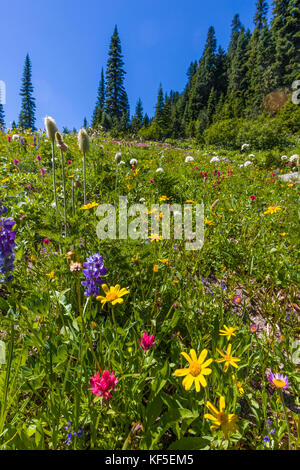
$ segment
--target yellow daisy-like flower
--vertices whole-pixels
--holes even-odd
[[[154,265],[153,268],[153,272],[157,273],[159,269],[159,265]]]
[[[284,237],[288,234],[285,232],[284,232],[279,234],[283,237]]]
[[[269,206],[267,210],[263,213],[266,215],[267,214],[271,214],[271,215],[281,210],[281,207],[279,206]]]
[[[55,279],[54,278],[55,271],[53,269],[49,274],[45,274],[49,277],[49,280]]]
[[[154,242],[158,242],[162,240],[162,236],[160,236],[156,234],[151,234],[150,241],[151,239],[151,243]]]
[[[214,225],[214,222],[211,220],[205,219],[205,224],[208,225]]]
[[[227,372],[229,365],[234,366],[232,367],[238,368],[236,362],[240,361],[241,359],[231,356],[231,350],[232,346],[230,343],[227,348],[227,349],[226,353],[222,352],[220,349],[216,348],[218,352],[222,357],[222,358],[216,360],[217,363],[225,362],[224,367],[224,371]]]
[[[204,387],[208,386],[204,375],[211,375],[212,371],[208,366],[212,363],[212,359],[205,360],[208,352],[205,348],[200,354],[198,359],[197,355],[194,349],[190,349],[190,356],[185,352],[181,352],[181,353],[189,363],[189,367],[184,369],[177,369],[174,374],[177,377],[185,376],[184,377],[182,384],[187,391],[191,389],[194,382],[195,384],[196,392],[200,392],[200,383]]]
[[[158,260],[164,264],[168,264],[169,260],[168,262],[168,259],[164,259],[166,258]]]
[[[238,428],[237,423],[238,417],[234,414],[226,414],[225,411],[226,406],[225,403],[225,397],[221,395],[219,402],[219,410],[212,404],[208,401],[206,404],[207,407],[212,414],[205,414],[203,418],[208,419],[213,422],[212,426],[209,428],[212,430],[216,430],[221,427],[223,433],[226,439],[228,439],[228,431],[235,432]]]
[[[9,181],[9,178],[8,177],[2,180],[1,179],[1,183],[5,183]]]
[[[124,302],[123,296],[130,293],[130,291],[129,291],[124,288],[120,289],[120,285],[112,286],[110,288],[105,284],[103,284],[102,287],[103,290],[106,295],[104,296],[97,296],[96,299],[100,301],[101,301],[102,307],[108,302],[112,304],[112,305],[121,304]]]
[[[196,202],[192,200],[188,200],[184,202],[187,203],[196,204]]]
[[[99,204],[95,202],[91,203],[90,203],[82,206],[81,209],[82,210],[89,210],[95,207],[99,206]]]
[[[239,328],[230,327],[228,328],[225,324],[224,326],[224,330],[219,330],[220,336],[226,336],[228,341],[229,339],[230,341],[231,336],[236,336],[234,332],[235,331]]]
[[[166,196],[161,196],[159,200],[160,202],[165,201],[169,201],[167,200],[171,199]]]

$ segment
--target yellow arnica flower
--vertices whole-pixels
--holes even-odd
[[[263,213],[266,214],[271,214],[271,215],[281,210],[281,207],[279,206],[269,206],[267,210]]]
[[[161,196],[159,200],[160,201],[166,201],[170,199],[166,196]]]
[[[224,326],[224,330],[219,330],[220,336],[226,336],[228,341],[229,339],[230,341],[231,336],[236,336],[234,332],[235,331],[239,328],[230,327],[228,328],[225,324]]]
[[[91,203],[85,205],[81,207],[81,210],[89,210],[99,205],[100,204],[98,204],[95,202]]]
[[[225,400],[224,396],[221,396],[219,402],[219,410],[213,405],[208,401],[206,405],[209,410],[212,414],[204,414],[204,418],[212,421],[213,425],[211,426],[211,430],[215,430],[221,428],[224,435],[227,440],[228,438],[228,431],[235,432],[238,428],[237,423],[238,417],[234,414],[225,414]]]
[[[164,259],[166,258],[158,260],[164,264],[168,264],[168,259]]]
[[[197,355],[194,349],[190,349],[190,357],[186,352],[181,352],[181,353],[189,363],[189,367],[184,369],[177,369],[174,374],[177,377],[185,376],[183,380],[182,384],[187,391],[191,389],[194,382],[195,384],[196,392],[200,392],[200,384],[204,387],[208,386],[206,380],[204,376],[212,373],[212,370],[208,366],[212,363],[212,359],[205,360],[208,352],[205,348],[200,354],[198,359]]]
[[[120,285],[112,286],[110,288],[105,284],[103,284],[102,287],[103,290],[106,295],[104,296],[97,296],[96,299],[100,301],[101,301],[102,307],[108,302],[114,305],[118,303],[121,304],[124,302],[123,296],[130,293],[130,291],[129,291],[124,288],[120,289]]]
[[[226,353],[222,352],[220,349],[216,348],[218,352],[222,357],[222,358],[216,360],[217,363],[225,362],[224,369],[225,372],[227,372],[229,365],[231,365],[236,368],[238,368],[236,362],[240,361],[240,359],[236,357],[231,356],[231,350],[232,346],[230,343],[227,348],[227,349]]]
[[[151,242],[151,243],[155,241],[156,242],[160,241],[161,239],[162,241],[162,236],[160,236],[156,234],[152,234],[150,238]]]
[[[54,275],[55,273],[53,269],[49,274],[45,274],[49,277],[50,280],[54,279]]]
[[[159,265],[154,265],[153,270],[156,274],[157,273],[159,269]]]
[[[208,225],[214,225],[214,222],[211,220],[205,219],[205,224]]]

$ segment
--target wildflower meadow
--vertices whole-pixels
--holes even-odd
[[[1,4],[0,105],[0,451],[8,458],[36,454],[64,457],[86,455],[88,451],[97,451],[97,465],[123,465],[130,468],[152,464],[203,465],[202,455],[226,456],[233,464],[232,454],[244,456],[252,451],[266,451],[277,459],[278,451],[295,451],[300,449],[300,295],[299,288],[300,90],[299,57],[300,0],[148,1],[54,0],[47,2],[17,0]]]
[[[246,148],[236,152],[188,144],[177,145],[108,139],[102,131],[82,130],[77,134],[59,135],[54,118],[46,117],[44,132],[9,131],[0,133],[1,177],[1,216],[0,249],[1,258],[0,343],[0,447],[6,450],[74,449],[156,450],[295,449],[299,446],[299,306],[297,256],[299,245],[298,205],[299,191],[297,180],[285,181],[281,177],[296,166],[300,144],[295,143],[276,167],[265,167],[265,153]],[[192,214],[197,203],[204,203],[204,238],[201,248],[186,250],[184,237],[165,239],[150,229],[147,238],[101,239],[97,236],[98,209],[104,202],[118,211],[120,194],[131,204],[146,206],[147,214],[161,222],[165,215],[152,205],[186,205]],[[128,225],[137,215],[130,214]]]

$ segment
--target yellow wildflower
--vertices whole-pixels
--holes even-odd
[[[111,286],[110,288],[105,284],[103,284],[102,287],[103,290],[106,295],[104,296],[97,296],[96,299],[100,301],[101,301],[102,307],[108,302],[114,305],[118,303],[121,304],[124,302],[123,296],[130,293],[130,291],[129,291],[124,288],[120,289],[120,285],[116,285],[115,287]]]
[[[194,349],[190,349],[190,357],[186,352],[181,352],[181,353],[189,363],[189,367],[184,369],[177,369],[174,374],[177,377],[185,376],[182,383],[186,391],[191,389],[194,382],[195,384],[196,392],[200,392],[200,383],[204,387],[208,386],[204,375],[211,375],[212,371],[208,366],[212,363],[212,359],[205,360],[208,352],[205,348],[200,354],[198,359],[197,355]]]
[[[224,371],[227,372],[229,365],[234,366],[232,367],[238,368],[236,362],[240,361],[241,359],[231,356],[231,350],[232,346],[230,343],[227,348],[227,349],[226,353],[223,353],[220,349],[216,348],[218,352],[222,357],[222,358],[216,360],[217,363],[225,362],[224,367]]]
[[[204,418],[211,420],[213,423],[210,430],[216,430],[221,427],[223,433],[226,439],[228,439],[228,431],[235,432],[238,428],[236,423],[238,418],[235,414],[225,414],[225,400],[224,396],[221,396],[219,402],[219,410],[213,405],[208,401],[207,401],[206,405],[209,410],[212,414],[204,414]]]

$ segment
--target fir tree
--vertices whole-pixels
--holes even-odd
[[[35,125],[35,112],[36,106],[34,97],[32,96],[33,92],[33,87],[31,79],[31,63],[28,53],[25,60],[24,72],[23,75],[22,84],[20,92],[22,99],[21,111],[19,117],[19,125],[24,129],[29,129],[36,130]]]
[[[143,108],[141,99],[139,98],[136,105],[135,114],[132,120],[131,126],[133,132],[138,132],[138,131],[143,125],[144,118],[143,117]]]
[[[210,27],[208,32],[204,52],[199,64],[197,71],[192,80],[189,104],[190,119],[197,120],[200,112],[207,104],[211,88],[215,86],[216,76],[216,41],[214,28]]]
[[[278,86],[290,86],[293,81],[297,78],[299,78],[299,44],[300,5],[298,0],[273,0],[273,16],[271,30],[274,38],[276,51],[275,56],[274,66],[273,66],[275,74],[278,78]]]
[[[87,129],[86,128],[88,127],[88,123],[86,118],[85,116],[83,123],[83,128]]]
[[[121,45],[118,33],[117,26],[115,26],[114,32],[111,41],[108,55],[109,55],[106,74],[106,93],[105,110],[108,115],[116,122],[121,119],[122,115],[128,111],[128,100],[124,85],[124,77],[126,72],[123,70],[124,63],[122,59],[123,57],[121,51]]]
[[[92,127],[97,127],[100,123],[102,118],[102,114],[104,110],[105,106],[105,85],[103,68],[102,67],[101,73],[101,77],[98,89],[98,92],[96,104],[92,119]]]
[[[157,101],[155,108],[155,114],[154,119],[161,128],[164,124],[163,110],[164,106],[164,97],[162,87],[162,85],[160,84],[158,92]]]

